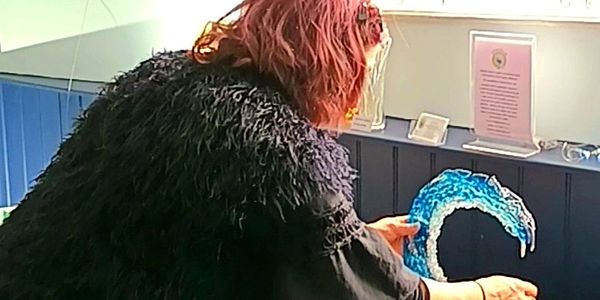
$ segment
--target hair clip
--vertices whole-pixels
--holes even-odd
[[[363,1],[359,9],[358,20],[363,22],[369,19],[369,10],[368,3]]]

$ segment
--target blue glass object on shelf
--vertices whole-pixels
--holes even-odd
[[[507,233],[520,241],[520,256],[524,258],[527,245],[533,253],[535,246],[536,223],[533,216],[519,196],[506,187],[502,186],[495,177],[460,169],[444,171],[421,189],[413,202],[409,212],[409,223],[420,222],[421,228],[414,238],[406,241],[404,247],[404,260],[407,267],[424,277],[440,281],[448,281],[438,260],[437,241],[440,235],[445,218],[458,209],[478,209],[496,218],[502,225]]]

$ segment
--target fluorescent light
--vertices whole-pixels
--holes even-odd
[[[549,18],[554,19],[579,19],[596,20],[600,22],[600,0],[487,0],[374,0],[386,12],[405,13],[425,13],[442,14],[466,16],[497,16],[505,18],[524,18],[545,20]]]

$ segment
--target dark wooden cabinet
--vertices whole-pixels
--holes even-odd
[[[533,253],[528,252],[525,258],[519,258],[519,242],[507,234],[499,222],[489,215],[476,210],[460,210],[448,217],[438,242],[440,263],[451,280],[469,279],[492,274],[503,274],[516,276],[535,282],[540,288],[539,300],[600,299],[600,289],[598,278],[600,274],[600,190],[600,172],[575,170],[571,168],[498,158],[458,151],[423,147],[401,142],[390,142],[359,135],[343,135],[343,144],[349,146],[353,158],[359,165],[360,176],[356,187],[360,192],[359,214],[366,222],[389,214],[406,214],[414,197],[422,186],[442,171],[449,168],[464,168],[496,176],[501,183],[521,195],[537,221],[536,248]]]
[[[569,213],[567,217],[568,228],[565,234],[567,253],[567,271],[568,285],[571,292],[571,299],[600,299],[600,177],[600,173],[584,172],[573,172],[568,181],[568,205]]]
[[[417,194],[420,188],[430,180],[432,176],[431,165],[432,155],[428,152],[423,150],[422,148],[414,146],[405,146],[401,147],[398,147],[398,159],[396,185],[398,187],[397,206],[394,213],[404,214],[408,213],[412,200]]]
[[[442,232],[438,241],[438,255],[440,263],[449,279],[454,280],[470,279],[473,275],[476,267],[477,257],[477,249],[475,241],[474,229],[476,229],[476,217],[481,212],[474,210],[460,210],[447,217]],[[465,169],[472,170],[474,162],[473,157],[459,153],[441,150],[432,152],[432,168],[434,176],[447,169]]]
[[[553,167],[534,165],[527,165],[522,172],[524,179],[521,194],[529,209],[536,218],[537,232],[536,250],[532,253],[528,253],[524,260],[517,260],[515,267],[516,275],[535,281],[540,290],[540,299],[588,299],[586,298],[577,298],[569,296],[566,276],[569,265],[566,260],[566,248],[568,233],[565,221],[569,214],[567,201],[568,197],[567,192],[568,176],[563,169]],[[516,256],[516,248],[512,254]]]

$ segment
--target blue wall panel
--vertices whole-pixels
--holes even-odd
[[[59,94],[60,111],[61,127],[61,133],[63,138],[65,138],[71,133],[74,121],[77,118],[81,111],[80,102],[80,97],[76,94],[72,94],[68,95],[64,92]]]
[[[75,118],[90,104],[95,95],[73,92],[68,95],[65,91],[49,89],[41,87],[26,85],[0,80],[0,143],[2,147],[0,153],[0,207],[15,205],[19,203],[25,194],[32,186],[35,180],[47,166],[56,152],[62,140],[68,136],[72,129]]]
[[[42,154],[44,163],[49,163],[51,159],[58,149],[60,144],[62,135],[61,132],[61,126],[59,96],[57,92],[45,90],[40,90],[40,126],[44,132],[41,137],[42,141]]]
[[[23,114],[22,90],[19,86],[13,85],[5,85],[3,89],[4,111],[4,120],[6,131],[5,130],[6,138],[5,137],[7,153],[6,162],[8,169],[8,185],[9,183],[8,203],[14,203],[16,199],[20,199],[25,194],[27,183],[25,165],[24,133]]]
[[[25,170],[27,181],[27,188],[31,187],[34,180],[45,165],[43,155],[42,137],[43,131],[41,125],[40,94],[38,89],[23,87],[22,89],[22,99],[27,99],[26,103],[21,101],[23,108],[23,141]]]
[[[8,170],[7,163],[7,158],[6,127],[6,123],[4,120],[4,89],[3,84],[0,83],[0,147],[0,207],[6,206],[9,198]]]
[[[83,110],[89,106],[93,100],[94,99],[94,95],[88,94],[81,94],[80,97],[80,109]]]

